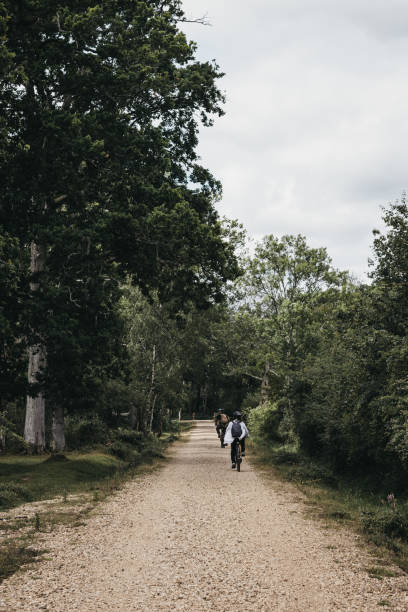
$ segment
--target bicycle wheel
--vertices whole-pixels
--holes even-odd
[[[236,445],[236,467],[238,472],[240,472],[240,469],[242,460],[241,453],[241,448],[239,440]]]

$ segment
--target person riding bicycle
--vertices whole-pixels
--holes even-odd
[[[242,420],[241,412],[235,411],[233,414],[233,421],[230,422],[225,433],[224,440],[224,445],[231,444],[231,453],[232,468],[233,470],[236,466],[235,460],[236,446],[239,443],[241,446],[241,456],[244,457],[245,455],[245,437],[249,437],[249,432],[245,424]]]
[[[229,422],[229,417],[223,412],[220,407],[214,415],[214,420],[218,437],[220,437],[221,445],[224,449],[224,438],[225,432]]]

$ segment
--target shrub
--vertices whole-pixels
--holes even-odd
[[[161,458],[165,457],[160,447],[147,446],[147,447],[142,450],[142,456],[145,458]]]
[[[178,420],[168,420],[168,421],[164,423],[163,429],[166,431],[175,433],[179,433],[181,429],[181,426]]]
[[[390,508],[382,508],[377,511],[372,513],[363,513],[361,520],[364,530],[371,535],[382,534],[390,538],[395,537],[407,539],[408,535],[408,512],[406,508],[399,509],[394,511]]]
[[[127,444],[119,440],[115,440],[109,447],[109,452],[123,461],[130,463],[136,463],[140,457],[140,453]]]
[[[8,430],[6,434],[6,452],[14,454],[19,454],[26,453],[29,447],[29,446],[26,442],[23,437],[19,435],[12,431]]]
[[[276,403],[268,402],[252,410],[249,414],[248,424],[252,437],[257,441],[264,442],[270,440],[282,440],[278,430],[282,417],[282,415]]]
[[[159,439],[154,436],[150,434],[144,440],[144,447],[142,451],[142,455],[146,458],[151,458],[156,457],[163,458],[163,445]]]
[[[115,438],[120,441],[130,445],[134,446],[139,449],[143,446],[144,437],[143,433],[128,429],[119,428],[119,429],[113,431],[112,433]]]
[[[108,431],[104,422],[96,415],[90,415],[88,416],[67,416],[65,424],[65,434],[66,444],[69,449],[77,449],[86,446],[105,443],[108,438]]]

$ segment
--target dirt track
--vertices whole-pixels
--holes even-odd
[[[13,610],[61,612],[131,611],[151,612],[180,610],[194,612],[208,611],[231,612],[282,610],[288,611],[377,610],[388,601],[392,610],[408,611],[408,583],[406,575],[380,580],[369,577],[366,570],[375,563],[356,543],[356,536],[343,531],[324,529],[321,524],[304,518],[302,501],[295,488],[276,482],[264,482],[245,461],[240,475],[230,469],[229,449],[219,449],[212,424],[201,421],[192,432],[188,442],[179,444],[172,452],[172,459],[163,470],[134,481],[102,505],[83,527],[62,528],[44,536],[43,544],[49,551],[49,559],[13,576],[2,585],[0,591],[0,611]]]

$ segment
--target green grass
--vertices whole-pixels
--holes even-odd
[[[32,541],[27,539],[22,541],[10,541],[3,543],[0,547],[0,582],[14,573],[21,567],[39,560],[45,551],[41,551],[31,548]]]
[[[371,578],[375,578],[380,580],[384,577],[395,577],[397,574],[391,570],[385,567],[374,566],[372,567],[366,568],[367,573],[368,573]]]
[[[408,498],[398,498],[394,508],[387,503],[387,495],[392,492],[385,488],[377,490],[362,480],[335,475],[327,466],[316,463],[303,456],[293,447],[266,446],[252,442],[250,446],[254,464],[281,479],[293,482],[306,496],[307,513],[311,516],[323,520],[331,526],[342,525],[347,526],[363,535],[367,543],[371,544],[377,556],[381,556],[383,564],[394,563],[408,573]],[[384,568],[376,568],[376,572],[369,572],[373,577],[380,578],[389,575]]]
[[[67,461],[52,461],[49,456],[9,456],[0,458],[0,509],[4,510],[28,501],[35,501],[88,490],[94,485],[112,476],[119,471],[125,469],[127,464],[115,456],[101,452],[92,452],[87,454],[75,453],[67,453]]]
[[[163,459],[166,447],[179,438],[179,433],[188,431],[191,427],[191,423],[181,423],[177,431],[166,432],[158,439],[151,435],[144,437],[130,430],[117,430],[115,439],[105,446],[100,446],[96,450],[68,452],[61,456],[45,455],[36,456],[14,455],[0,457],[0,512],[27,502],[53,498],[60,496],[66,499],[68,495],[98,489],[100,485],[109,481],[113,478],[129,475],[136,466],[143,466],[157,459]]]

